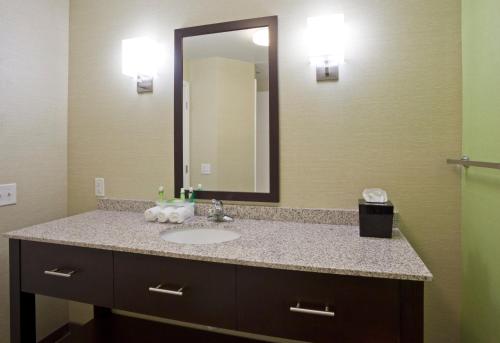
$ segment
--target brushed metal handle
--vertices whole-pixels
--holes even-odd
[[[321,316],[334,317],[335,313],[334,312],[329,310],[329,306],[325,306],[325,310],[318,310],[303,308],[301,306],[299,301],[295,307],[294,306],[290,307],[290,311],[292,312],[308,314]]]
[[[59,269],[59,268],[55,268],[51,270],[45,270],[44,273],[45,275],[56,276],[56,277],[69,278],[76,272],[74,271],[70,271],[64,272]]]
[[[159,286],[153,287],[149,287],[148,289],[150,292],[157,293],[172,295],[179,296],[183,296],[183,287],[178,288],[180,289],[174,290],[164,289],[162,284],[157,285]]]

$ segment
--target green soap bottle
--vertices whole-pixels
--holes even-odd
[[[158,192],[159,202],[163,202],[165,201],[165,197],[164,188],[163,186],[160,186],[158,190]]]
[[[195,200],[195,195],[194,188],[192,187],[190,187],[189,192],[189,200],[190,202],[194,202]]]

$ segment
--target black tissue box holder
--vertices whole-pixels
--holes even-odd
[[[367,202],[363,199],[359,199],[359,214],[360,236],[363,237],[392,238],[392,232],[394,212],[394,206],[390,201],[383,203],[371,203]]]

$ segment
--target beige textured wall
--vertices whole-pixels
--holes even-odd
[[[354,207],[363,187],[376,186],[386,188],[401,214],[403,231],[435,275],[435,281],[426,285],[426,342],[459,342],[460,267],[459,174],[444,163],[445,158],[460,155],[461,131],[460,0],[380,1],[352,0],[231,0],[195,1],[71,0],[70,47],[69,176],[69,209],[75,213],[95,208],[93,177],[106,177],[107,195],[111,197],[149,199],[154,197],[158,184],[165,184],[168,193],[173,194],[173,30],[181,27],[269,15],[279,15],[280,128],[281,156],[281,206]],[[307,16],[343,12],[352,33],[338,83],[316,83],[314,72],[308,64],[304,33]],[[137,96],[134,83],[120,74],[120,45],[122,39],[142,35],[154,36],[168,47],[167,62],[155,84],[155,94]]]
[[[218,190],[231,190],[245,192],[251,192],[255,190],[255,83],[255,65],[247,62],[220,58],[218,62],[217,89],[217,107],[218,137],[217,141],[218,151],[217,155],[219,170],[216,171],[218,180]]]
[[[36,0],[14,1],[0,0],[0,184],[17,182],[18,202],[16,206],[0,207],[0,233],[62,217],[67,214],[67,111],[69,2],[65,0]],[[65,323],[68,317],[67,302],[43,297],[37,297],[38,338],[42,337]],[[8,253],[8,240],[0,237],[0,342],[9,342]]]
[[[215,82],[217,75],[216,60],[213,58],[206,58],[187,61],[184,61],[185,69],[189,70],[189,79],[184,78],[189,81],[190,106],[189,104],[190,114],[189,126],[190,136],[189,140],[190,160],[190,185],[195,187],[200,183],[206,189],[218,190],[218,180],[216,172],[219,168],[217,159],[218,151],[217,139],[218,135],[217,106],[217,89]],[[207,175],[201,175],[201,163],[210,163],[213,174]]]

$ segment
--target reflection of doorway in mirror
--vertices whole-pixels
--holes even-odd
[[[188,81],[183,81],[183,161],[184,171],[183,169],[184,176],[184,180],[183,184],[185,189],[189,188],[191,184],[190,181],[190,118],[190,90]]]
[[[189,88],[189,111],[184,111],[183,116],[189,115],[189,122],[183,130],[184,152],[184,174],[189,170],[189,178],[185,175],[184,186],[202,184],[204,190],[217,191],[250,192],[269,193],[269,173],[269,123],[269,98],[269,78],[268,47],[255,45],[252,40],[255,29],[248,29],[193,37],[183,40],[183,78]],[[186,163],[190,166],[186,170]]]
[[[202,184],[204,190],[225,191],[255,192],[254,166],[254,158],[255,137],[254,133],[255,119],[255,68],[253,63],[219,57],[189,59],[184,61],[185,71],[184,75],[188,75],[190,94],[190,163],[191,167],[190,180],[192,185]],[[210,172],[205,173],[201,167],[210,163]]]
[[[256,136],[255,153],[256,158],[255,161],[255,192],[269,192],[270,186],[270,177],[269,172],[270,168],[269,151],[269,91],[267,90],[257,89],[256,96],[256,109],[255,132]]]
[[[257,185],[258,181],[257,168],[258,168],[257,163],[258,156],[257,155],[257,144],[258,140],[257,125],[258,111],[257,86],[257,79],[255,79],[254,82],[254,136],[254,192],[257,192]]]
[[[257,62],[255,65],[255,75],[256,79],[255,96],[255,151],[255,192],[269,192],[270,186],[270,175],[269,170],[270,167],[269,144],[269,68],[267,62]]]

